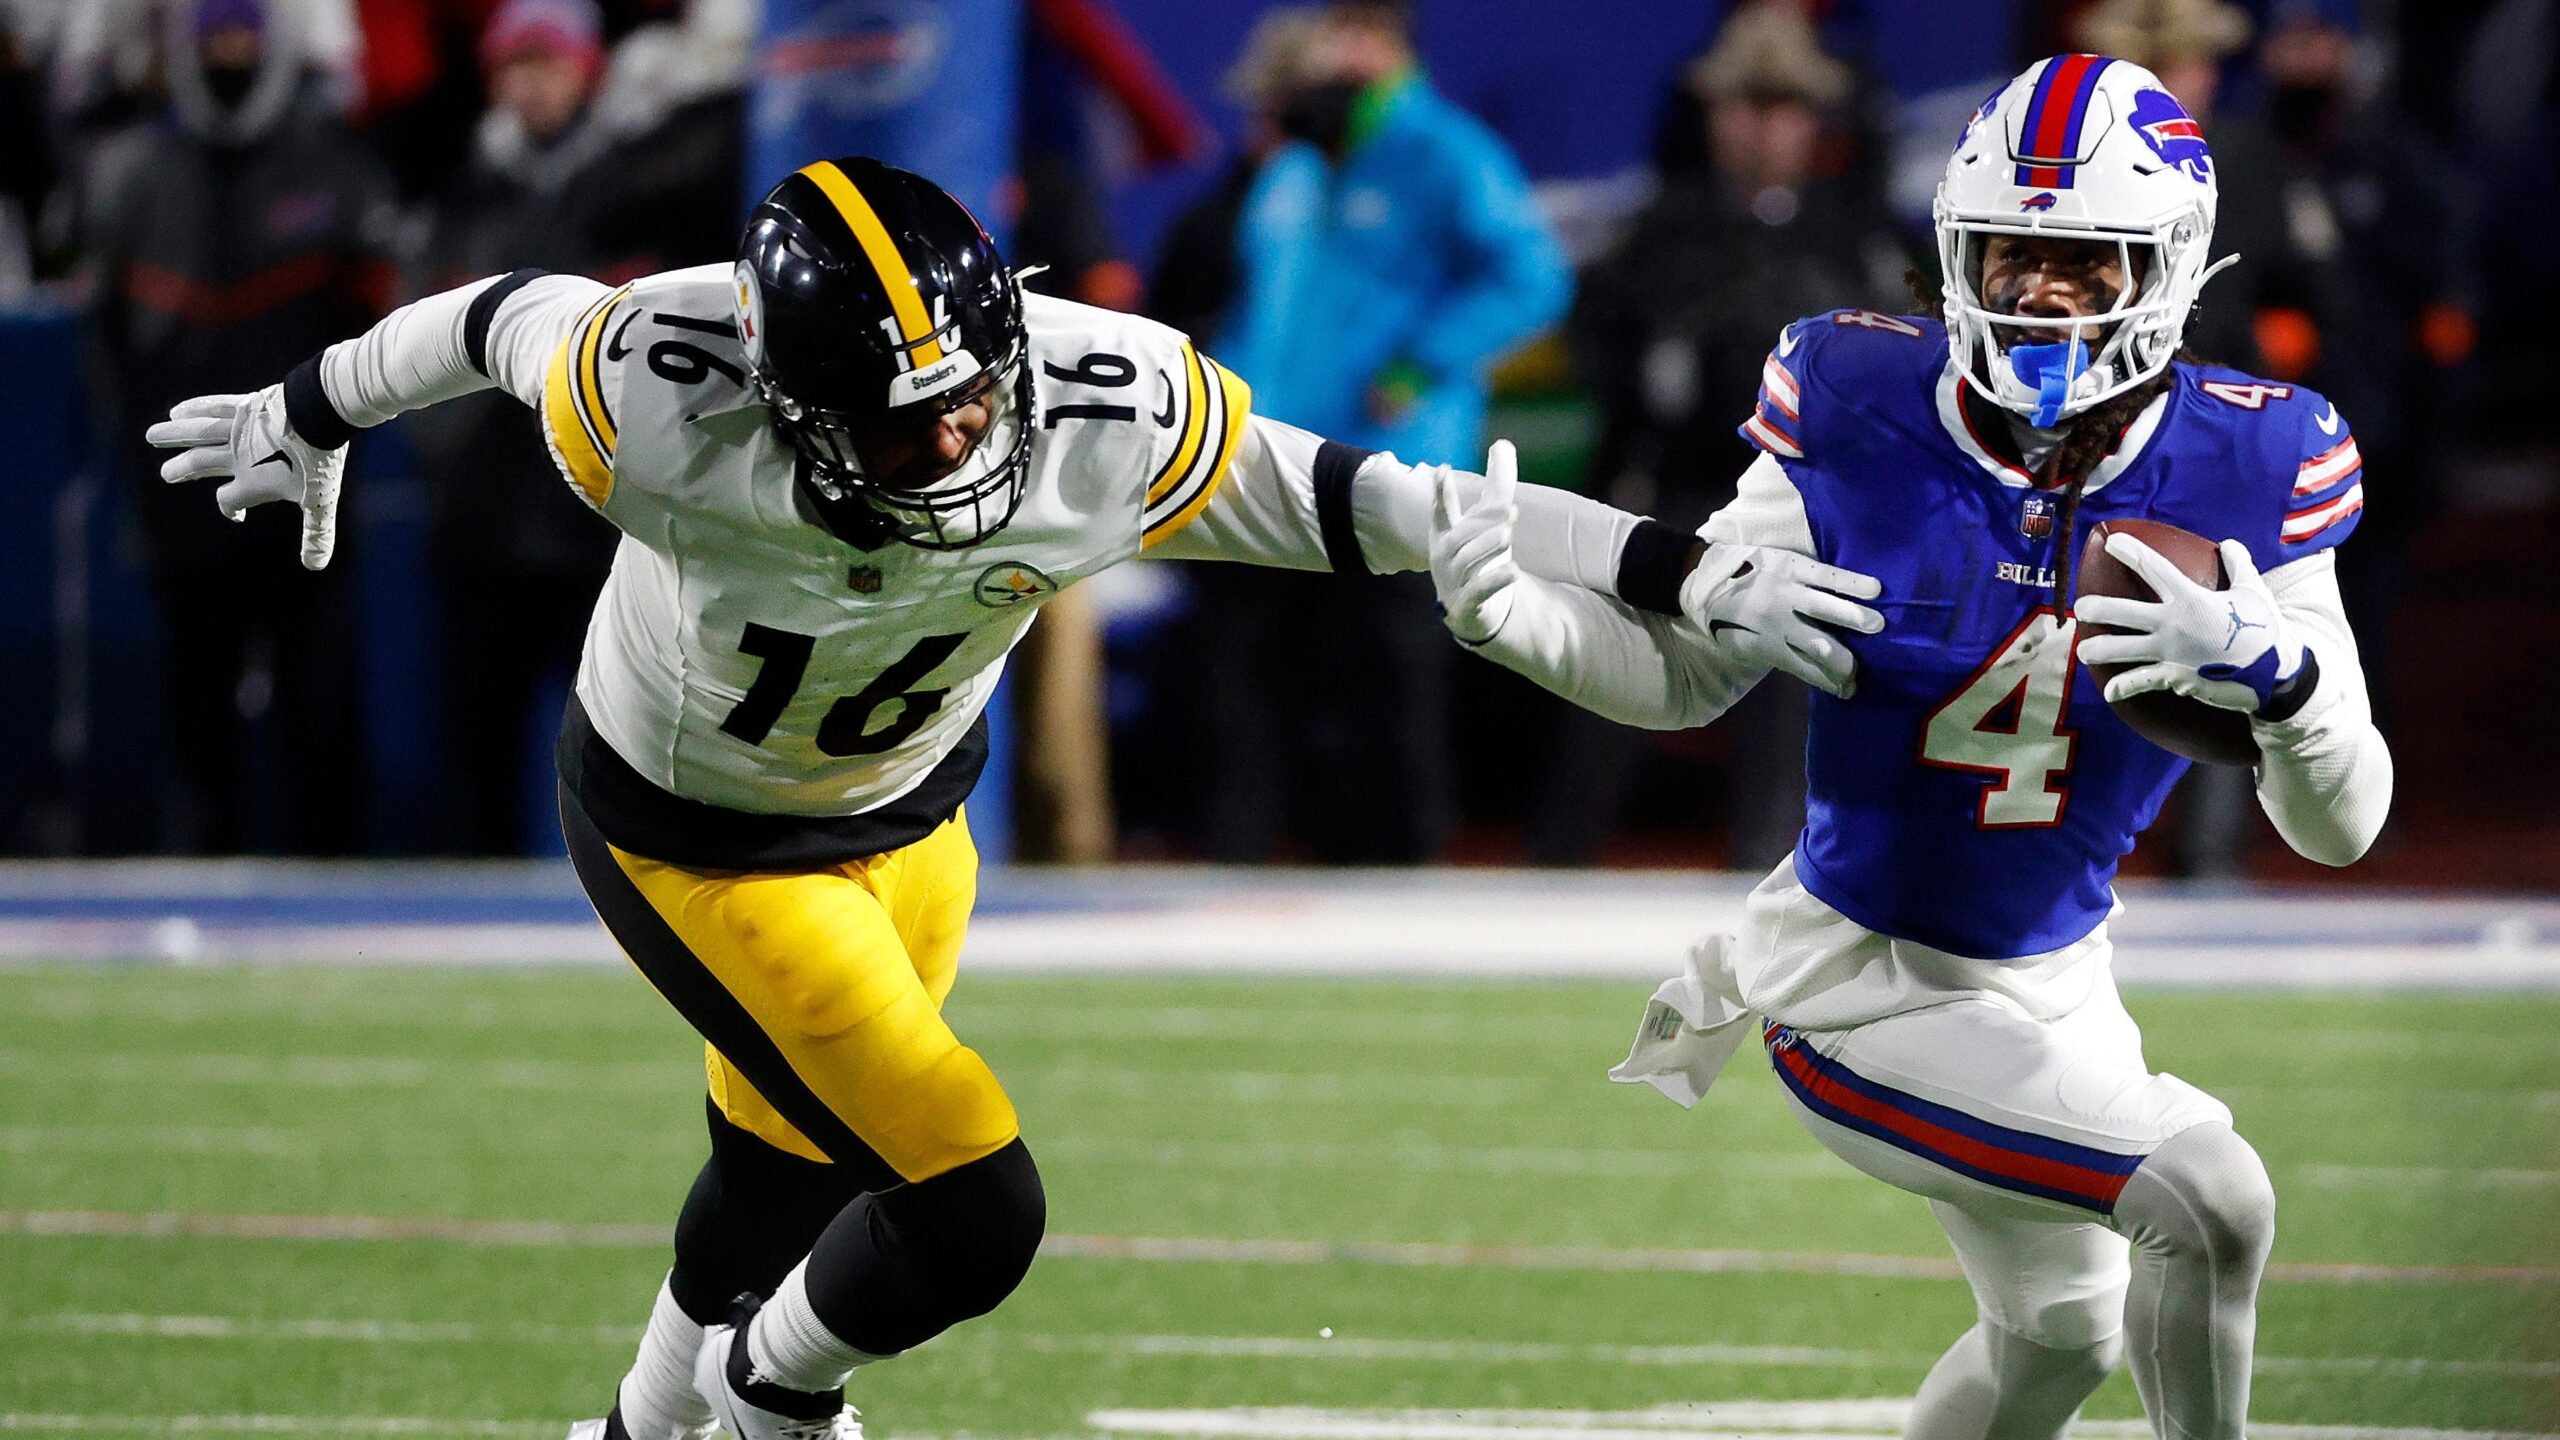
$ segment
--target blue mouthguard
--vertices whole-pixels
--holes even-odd
[[[2030,422],[2041,430],[2057,425],[2072,380],[2087,369],[2088,355],[2085,346],[2076,335],[2057,343],[2012,345],[2006,352],[2015,375],[2022,383],[2038,388],[2039,405]]]

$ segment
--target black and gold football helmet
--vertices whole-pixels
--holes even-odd
[[[1026,376],[1028,345],[1021,288],[983,227],[960,201],[921,176],[864,157],[811,163],[776,186],[751,212],[734,277],[739,332],[776,430],[805,460],[808,480],[829,499],[859,498],[879,514],[895,537],[926,549],[958,549],[980,542],[1008,523],[1020,505],[1028,477],[1035,400]],[[993,416],[983,436],[953,472],[921,485],[893,485],[866,473],[859,441],[885,427],[924,420],[983,399]]]

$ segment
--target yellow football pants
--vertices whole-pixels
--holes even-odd
[[[666,933],[589,883],[600,912],[634,962],[705,1037],[711,1099],[731,1122],[786,1151],[813,1160],[855,1160],[860,1145],[908,1182],[928,1179],[1005,1147],[1020,1133],[1013,1105],[979,1054],[962,1044],[942,1017],[974,898],[978,858],[963,815],[901,850],[804,874],[689,870],[608,847],[613,861]]]

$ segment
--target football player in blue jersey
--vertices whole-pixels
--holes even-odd
[[[2111,977],[2114,873],[2187,764],[2131,730],[2106,703],[2161,689],[2250,717],[2260,802],[2293,849],[2332,866],[2358,859],[2383,823],[2392,784],[2332,568],[2363,504],[2357,446],[2337,411],[2317,394],[2180,357],[2181,338],[2205,281],[2217,189],[2202,132],[2150,72],[2106,57],[2068,54],[2037,63],[1986,101],[1964,130],[1933,207],[1945,278],[1938,315],[1831,312],[1786,327],[1743,432],[1762,452],[1701,534],[1630,542],[1661,574],[1617,587],[1628,603],[1521,575],[1508,557],[1510,455],[1500,446],[1473,500],[1444,495],[1432,568],[1460,640],[1603,714],[1662,729],[1705,723],[1773,668],[1813,684],[1807,823],[1794,853],[1751,894],[1741,929],[1696,946],[1689,972],[1665,985],[1620,1079],[1645,1080],[1690,1104],[1746,1035],[1760,1036],[1799,1118],[1849,1164],[1932,1202],[1977,1296],[1979,1320],[1929,1373],[1906,1434],[1914,1440],[2056,1438],[2121,1356],[2162,1436],[2240,1440],[2245,1425],[2257,1289],[2274,1229],[2266,1169],[2215,1098],[2149,1066]],[[2138,516],[2220,540],[2229,588],[2209,591],[2127,536],[2106,543],[2160,594],[2157,603],[2071,594],[2079,546],[2097,522]],[[2125,667],[2101,688],[2087,666]]]

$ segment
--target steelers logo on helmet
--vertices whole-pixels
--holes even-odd
[[[1028,339],[1019,284],[978,222],[961,203],[922,177],[863,157],[817,161],[781,181],[752,211],[738,260],[740,319],[758,332],[748,351],[776,433],[803,457],[806,482],[830,498],[852,497],[865,503],[897,538],[925,549],[958,549],[977,544],[1009,524],[1027,488],[1036,399],[1026,378]],[[941,474],[889,459],[878,474],[861,453],[867,436],[876,454],[915,451],[914,435],[941,423],[945,441],[964,410],[967,450]]]
[[[2203,134],[2148,70],[2112,57],[2074,53],[2041,60],[2004,86],[1966,128],[1939,184],[1932,208],[1941,261],[1942,305],[1951,355],[1974,390],[2039,427],[2050,427],[2154,378],[2171,364],[2204,284],[2219,267],[2207,261],[2219,195]],[[1986,259],[2003,238],[2057,252],[2057,241],[2076,248],[2087,265],[2090,308],[2076,313],[2025,313],[2017,286],[1986,286]]]
[[[765,326],[761,288],[753,268],[742,260],[733,271],[733,288],[737,324],[745,355],[750,365],[761,366],[765,347]]]

